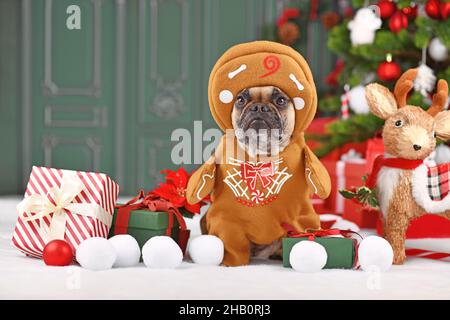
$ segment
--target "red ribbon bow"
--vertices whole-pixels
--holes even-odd
[[[241,174],[243,178],[247,183],[247,184],[251,190],[256,190],[256,184],[258,177],[261,182],[263,189],[270,185],[273,181],[272,177],[275,173],[274,166],[272,162],[260,164],[261,165],[255,166],[247,162],[241,163]]]
[[[115,235],[127,233],[131,210],[147,209],[151,211],[163,211],[168,213],[169,220],[166,231],[166,235],[170,237],[174,222],[174,217],[176,218],[180,226],[181,230],[186,230],[186,223],[180,211],[169,201],[161,198],[157,195],[150,193],[146,195],[145,194],[144,190],[140,190],[137,196],[125,204],[120,206],[116,206],[118,209],[115,226]],[[137,201],[142,200],[141,203]]]
[[[351,238],[353,234],[359,236],[362,240],[362,236],[358,233],[354,231],[349,230],[333,229],[306,229],[305,232],[298,232],[294,227],[287,223],[283,223],[282,226],[287,232],[287,236],[291,238],[301,238],[306,237],[312,241],[317,237],[323,237],[340,235],[346,238]]]

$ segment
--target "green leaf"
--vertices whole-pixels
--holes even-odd
[[[339,191],[339,192],[344,198],[349,199],[353,199],[357,197],[357,194],[348,190],[342,189],[340,190]]]
[[[370,207],[377,208],[379,207],[379,204],[377,198],[373,197],[368,199],[368,204]]]
[[[352,6],[355,8],[359,8],[364,6],[365,2],[365,0],[352,0]]]

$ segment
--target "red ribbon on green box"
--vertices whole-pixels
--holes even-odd
[[[166,229],[166,235],[170,237],[174,223],[174,218],[176,218],[179,224],[181,230],[186,230],[186,224],[182,215],[178,209],[170,201],[163,199],[156,195],[149,193],[146,196],[144,190],[140,190],[138,195],[123,205],[115,206],[118,210],[114,228],[114,235],[122,234],[126,234],[128,229],[128,225],[130,218],[131,210],[147,209],[151,211],[160,211],[167,212],[168,216],[168,225]]]
[[[361,235],[354,231],[349,230],[333,229],[308,229],[304,232],[300,232],[296,231],[294,227],[287,223],[282,223],[282,227],[287,231],[287,236],[291,238],[295,238],[306,237],[310,240],[314,240],[315,237],[323,237],[340,235],[346,238],[351,238],[353,234],[358,236],[362,239]]]

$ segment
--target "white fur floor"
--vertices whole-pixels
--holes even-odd
[[[283,268],[280,261],[253,261],[250,266],[232,268],[222,267],[203,267],[185,261],[180,268],[173,270],[155,270],[146,268],[143,264],[136,267],[96,272],[83,269],[77,266],[63,267],[47,267],[41,260],[25,257],[9,245],[16,217],[15,207],[21,198],[14,196],[0,198],[0,299],[450,299],[450,263],[416,258],[409,259],[404,266],[393,266],[387,273],[369,273],[351,270],[326,270],[312,274],[301,274],[287,268]],[[450,239],[428,240],[408,242],[412,246],[450,252]],[[198,232],[198,219],[187,222],[195,236]],[[371,230],[365,230],[366,235]]]

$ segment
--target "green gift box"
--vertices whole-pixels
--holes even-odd
[[[314,241],[320,244],[325,248],[328,257],[324,269],[336,269],[340,268],[349,269],[353,268],[355,264],[356,252],[356,240],[351,238],[329,237],[316,237],[312,240],[307,237],[284,237],[282,241],[283,267],[291,267],[289,259],[291,250],[295,244],[301,241]]]
[[[143,209],[131,210],[127,226],[121,226],[117,225],[118,208],[115,208],[114,214],[112,222],[112,226],[109,233],[109,237],[114,236],[116,227],[126,227],[127,233],[135,238],[142,250],[143,245],[151,238],[155,236],[165,236],[169,223],[169,213],[161,211],[151,211],[147,209]],[[190,232],[189,230],[182,230],[176,218],[174,217],[170,236],[177,242],[184,253],[185,251]]]

